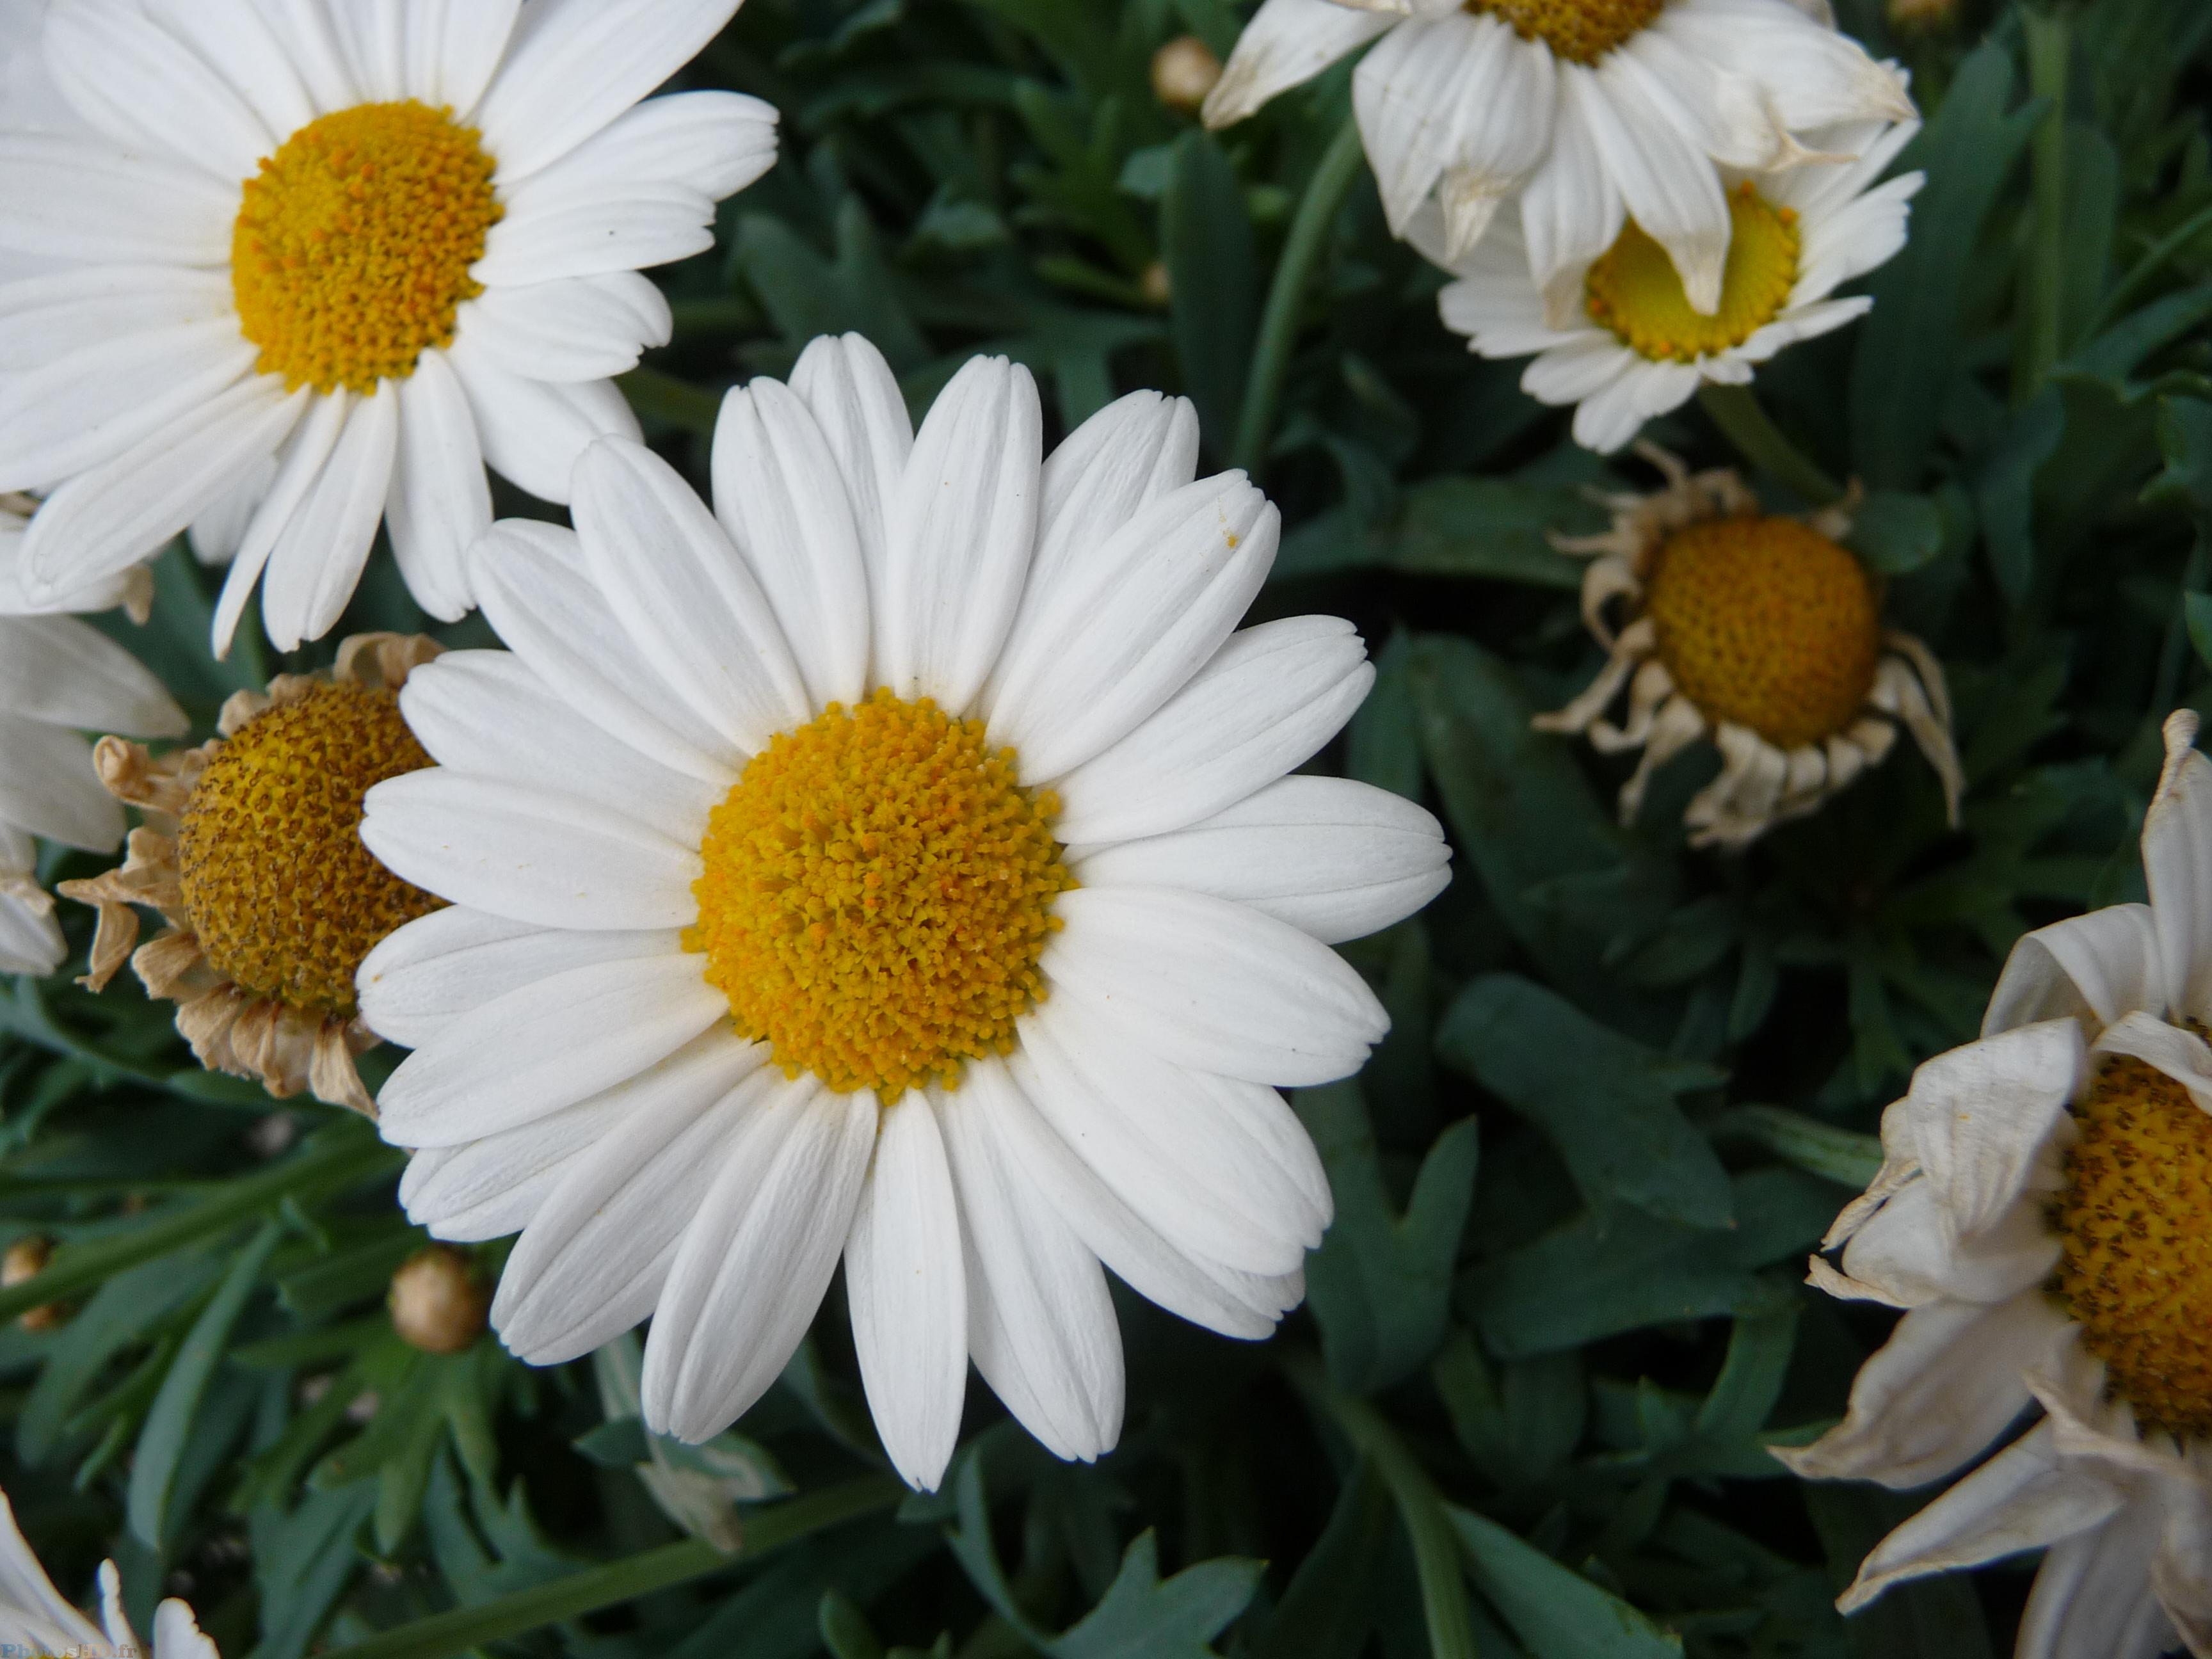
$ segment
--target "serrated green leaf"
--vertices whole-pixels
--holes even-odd
[[[1680,1659],[1682,1641],[1624,1601],[1562,1565],[1496,1522],[1458,1506],[1446,1505],[1446,1511],[1478,1588],[1535,1659]]]

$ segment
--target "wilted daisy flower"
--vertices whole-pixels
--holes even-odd
[[[99,1576],[102,1607],[99,1626],[60,1595],[21,1531],[5,1493],[0,1492],[0,1651],[26,1655],[132,1656],[134,1659],[221,1659],[216,1647],[199,1629],[191,1608],[180,1600],[167,1599],[156,1609],[151,1649],[140,1643],[122,1607],[120,1579],[112,1560],[102,1564]]]
[[[1926,1062],[1882,1119],[1883,1167],[1865,1194],[1844,1209],[1825,1243],[1842,1249],[1840,1268],[1815,1257],[1812,1280],[1835,1294],[1908,1309],[1888,1342],[1860,1370],[1844,1420],[1812,1446],[1776,1453],[1802,1474],[1917,1487],[1979,1460],[2031,1405],[2041,1409],[2033,1425],[1877,1545],[1838,1605],[1853,1611],[1901,1580],[2041,1547],[2045,1553],[2021,1628],[2018,1654],[2065,1659],[2142,1659],[2178,1648],[2212,1650],[2212,1049],[2203,1036],[2212,1012],[2212,767],[2193,748],[2198,717],[2184,710],[2166,722],[2166,763],[2142,834],[2151,903],[2112,907],[2029,933],[2013,950],[1975,1042]]]
[[[1633,217],[1672,260],[1698,312],[1718,308],[1732,228],[1719,168],[1765,172],[1831,153],[1797,137],[1850,123],[1906,120],[1915,113],[1900,75],[1835,31],[1826,0],[1267,0],[1249,23],[1204,110],[1208,125],[1227,126],[1370,40],[1383,37],[1354,71],[1353,98],[1361,134],[1393,232],[1404,236],[1423,204],[1435,204],[1448,261],[1478,246],[1506,199],[1520,191],[1521,258],[1535,289],[1544,293],[1606,251]]]
[[[116,799],[140,808],[147,821],[130,835],[125,864],[96,878],[62,884],[63,894],[100,908],[88,983],[98,990],[129,960],[150,994],[178,1002],[177,1026],[204,1066],[258,1079],[280,1098],[309,1089],[320,1099],[374,1115],[354,1060],[379,1040],[361,1017],[353,976],[369,950],[399,926],[439,908],[438,901],[392,876],[364,850],[358,834],[363,793],[377,782],[429,763],[400,714],[398,689],[441,648],[428,639],[368,634],[343,641],[331,677],[279,676],[264,694],[238,692],[223,706],[215,741],[155,757],[142,745],[108,737],[94,751],[100,777]],[[136,905],[156,910],[166,927],[142,947]]]
[[[1619,795],[1623,822],[1633,821],[1653,772],[1696,741],[1711,739],[1724,758],[1722,774],[1692,800],[1684,815],[1692,844],[1741,848],[1778,823],[1810,812],[1887,755],[1901,720],[1941,778],[1954,822],[1962,783],[1950,733],[1949,705],[1941,665],[1917,638],[1882,626],[1880,592],[1863,565],[1837,541],[1850,526],[1844,506],[1797,518],[1765,514],[1733,471],[1688,474],[1675,458],[1649,446],[1641,451],[1667,474],[1668,488],[1649,495],[1609,496],[1613,527],[1596,537],[1553,538],[1562,550],[1594,556],[1581,589],[1584,619],[1609,656],[1596,679],[1565,709],[1535,718],[1538,730],[1587,734],[1601,753],[1642,749],[1640,763]],[[1607,717],[1625,687],[1629,702],[1625,723]]]
[[[454,903],[387,939],[361,970],[367,1018],[416,1050],[380,1091],[383,1135],[417,1152],[401,1190],[411,1217],[456,1241],[521,1231],[492,1316],[510,1348],[538,1364],[574,1358],[651,1316],[641,1390],[649,1425],[698,1442],[740,1416],[783,1369],[843,1256],[860,1370],[886,1448],[908,1480],[935,1485],[956,1443],[968,1358],[1037,1438],[1062,1456],[1093,1458],[1119,1436],[1123,1373],[1101,1260],[1146,1296],[1219,1332],[1260,1338],[1303,1296],[1302,1263],[1332,1212],[1317,1154],[1276,1090],[1352,1073],[1388,1024],[1365,983],[1328,946],[1409,915],[1445,884],[1447,848],[1425,811],[1361,784],[1286,775],[1340,728],[1372,680],[1347,623],[1305,617],[1232,632],[1273,560],[1279,515],[1240,472],[1193,482],[1198,433],[1189,405],[1143,392],[1102,410],[1041,465],[1041,411],[1029,373],[999,358],[970,362],[914,433],[885,362],[851,335],[813,343],[788,386],[757,379],[725,403],[713,452],[714,513],[645,447],[609,440],[586,452],[574,484],[575,532],[511,522],[478,548],[477,591],[513,653],[455,653],[415,677],[402,705],[439,767],[373,790],[362,838],[393,871]]]
[[[33,595],[123,571],[197,520],[217,550],[236,552],[215,625],[222,650],[258,580],[270,636],[286,649],[330,629],[350,598],[381,520],[411,592],[431,614],[453,620],[471,607],[461,554],[490,523],[486,462],[528,491],[562,501],[576,455],[597,435],[638,429],[611,379],[670,335],[667,302],[640,270],[709,247],[715,204],[763,172],[775,155],[774,111],[755,99],[716,91],[643,100],[726,23],[738,0],[477,0],[461,5],[305,0],[273,9],[235,1],[50,0],[43,66],[84,130],[36,131],[0,117],[0,243],[60,267],[0,289],[0,488],[52,492],[27,548]]]
[[[125,650],[73,617],[0,617],[0,973],[50,974],[61,963],[65,950],[50,897],[37,884],[36,835],[88,851],[109,851],[123,838],[123,812],[102,787],[82,731],[122,731],[149,736],[180,736],[186,720],[159,682]],[[21,528],[0,511],[0,586],[5,584],[8,551]]]
[[[1450,257],[1437,214],[1426,213],[1412,231],[1415,246],[1459,278],[1439,292],[1439,313],[1447,327],[1468,337],[1470,350],[1490,359],[1536,355],[1522,378],[1522,390],[1546,404],[1577,406],[1573,436],[1586,447],[1610,453],[1632,440],[1646,420],[1679,407],[1704,383],[1747,384],[1759,366],[1790,344],[1838,329],[1871,308],[1869,297],[1831,298],[1836,289],[1888,261],[1905,246],[1910,202],[1924,179],[1917,171],[1874,185],[1918,127],[1910,121],[1884,131],[1869,125],[1832,136],[1836,145],[1860,157],[1844,165],[1810,166],[1753,180],[1729,174],[1729,211],[1734,227],[1717,306],[1695,307],[1663,247],[1632,217],[1603,252],[1567,267],[1550,303],[1528,277],[1522,232],[1506,225],[1469,255]]]

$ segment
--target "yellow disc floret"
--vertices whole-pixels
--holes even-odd
[[[2052,1211],[2063,1248],[2053,1288],[2068,1311],[2084,1328],[2084,1346],[2105,1363],[2110,1390],[2131,1407],[2140,1426],[2190,1437],[2212,1436],[2212,1120],[2180,1084],[2138,1059],[2107,1058],[2075,1115],[2080,1139],[2066,1158],[2066,1183]]]
[[[1543,40],[1558,57],[1588,65],[1654,21],[1662,10],[1666,0],[1465,0],[1468,11],[1495,13],[1525,39]]]
[[[1646,582],[1645,612],[1656,626],[1657,653],[1681,693],[1711,720],[1746,726],[1785,750],[1821,741],[1843,731],[1857,717],[1873,684],[1882,647],[1878,599],[1865,570],[1849,551],[1795,520],[1748,515],[1707,520],[1676,532],[1662,544]]]
[[[322,117],[296,131],[246,182],[233,241],[233,283],[241,331],[261,351],[258,370],[283,376],[289,387],[372,392],[380,380],[410,376],[424,349],[452,343],[459,305],[483,291],[469,273],[485,252],[487,232],[503,215],[493,186],[494,161],[483,151],[477,130],[459,125],[447,112],[410,101],[362,105]]]
[[[440,901],[394,877],[368,853],[358,836],[364,793],[379,781],[428,766],[430,759],[405,725],[392,691],[327,684],[257,716],[220,746],[194,787],[181,818],[177,857],[184,908],[210,966],[244,990],[301,1011],[349,1018],[356,1014],[355,971],[371,949],[399,927],[440,907]]]
[[[1650,360],[1688,362],[1741,344],[1784,309],[1799,276],[1800,237],[1796,210],[1770,204],[1746,181],[1729,198],[1732,229],[1718,309],[1710,317],[1695,312],[1667,251],[1630,220],[1610,250],[1591,264],[1585,276],[1585,307],[1589,317],[1638,354]]]
[[[912,1085],[957,1083],[964,1060],[1012,1050],[1015,1022],[1043,993],[1037,960],[1059,921],[1052,911],[1056,895],[1074,886],[1051,828],[1057,799],[1019,787],[1013,750],[991,746],[981,720],[951,719],[928,700],[909,702],[881,690],[854,709],[838,705],[757,753],[709,821],[697,894],[701,917],[685,943],[708,957],[707,979],[728,997],[739,1033],[769,1043],[787,1076],[811,1072],[836,1091],[873,1089],[887,1104]]]

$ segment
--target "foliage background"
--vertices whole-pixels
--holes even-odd
[[[1458,880],[1427,915],[1351,949],[1397,1022],[1363,1078],[1298,1098],[1335,1182],[1340,1219],[1310,1267],[1310,1304],[1261,1347],[1217,1340],[1121,1294],[1131,1395],[1122,1447],[1093,1468],[1053,1463],[975,1388],[967,1447],[942,1498],[902,1501],[882,1479],[837,1294],[781,1386],[705,1453],[653,1441],[635,1420],[634,1347],[532,1373],[488,1341],[443,1360],[400,1346],[380,1305],[389,1272],[422,1242],[391,1201],[398,1156],[343,1115],[193,1071],[161,1008],[54,981],[0,984],[0,1238],[49,1234],[74,1317],[58,1331],[0,1330],[0,1484],[68,1593],[113,1552],[142,1626],[159,1594],[187,1595],[228,1656],[498,1654],[638,1659],[945,1654],[1352,1656],[1976,1656],[2008,1650],[2031,1562],[1899,1591],[1847,1627],[1829,1602],[1867,1546],[1921,1497],[1794,1484],[1761,1449],[1830,1421],[1886,1317],[1806,1291],[1802,1255],[1874,1162],[1869,1131],[1916,1060],[1970,1037],[2005,951],[2024,928],[2140,892],[2136,836],[2169,707],[2211,704],[2212,165],[2205,121],[2212,13],[2200,0],[2100,0],[2061,10],[1973,3],[1930,29],[1893,31],[1875,0],[1838,0],[1847,28],[1910,65],[1930,125],[1907,162],[1929,169],[1908,251],[1874,278],[1871,319],[1784,356],[1757,395],[1814,469],[1872,491],[1856,543],[1950,670],[1971,794],[1954,834],[1928,769],[1905,752],[1823,813],[1731,860],[1685,850],[1676,821],[1711,760],[1677,762],[1630,830],[1610,810],[1621,768],[1528,728],[1595,667],[1549,527],[1590,528],[1587,485],[1650,487],[1640,462],[1602,463],[1435,320],[1437,276],[1388,237],[1364,172],[1326,231],[1291,331],[1287,392],[1257,469],[1291,527],[1261,611],[1355,617],[1382,672],[1349,737],[1317,763],[1429,800],[1451,825]],[[1230,0],[753,0],[685,79],[761,94],[785,112],[783,161],[726,209],[715,251],[668,271],[678,337],[626,384],[656,441],[696,477],[722,386],[788,368],[813,334],[857,328],[885,349],[917,409],[971,352],[1006,351],[1035,368],[1061,428],[1138,386],[1191,395],[1217,467],[1235,451],[1268,290],[1300,199],[1349,108],[1345,66],[1217,139],[1154,100],[1146,64],[1160,43],[1194,32],[1225,56],[1240,21]],[[209,576],[172,551],[149,627],[118,626],[208,726],[223,695],[293,662],[205,655]],[[341,632],[422,623],[380,559]],[[1703,465],[1740,459],[1696,404],[1648,433]],[[1805,468],[1755,443],[1776,507]]]

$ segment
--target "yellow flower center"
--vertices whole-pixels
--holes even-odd
[[[424,349],[452,343],[458,306],[483,291],[469,273],[485,252],[487,232],[504,214],[492,185],[495,162],[481,149],[479,131],[454,123],[448,112],[411,101],[362,105],[322,117],[296,131],[245,181],[232,252],[234,293],[242,331],[261,350],[258,370],[284,376],[288,386],[372,392],[380,380],[410,376]]]
[[[1645,611],[1656,627],[1658,654],[1681,694],[1713,720],[1744,726],[1784,749],[1820,742],[1843,731],[1858,715],[1874,681],[1882,646],[1878,600],[1864,569],[1848,550],[1792,519],[1747,516],[1708,520],[1675,532],[1662,545],[1647,580]]]
[[[193,788],[181,819],[178,847],[181,892],[192,929],[211,966],[243,989],[300,1010],[351,1018],[358,1011],[354,982],[356,969],[371,949],[398,927],[440,907],[441,902],[392,876],[365,849],[358,836],[364,793],[379,781],[428,766],[431,761],[400,716],[396,694],[353,684],[321,684],[299,701],[269,709],[222,744]]]
[[[1666,0],[1464,0],[1468,12],[1496,14],[1510,25],[1525,40],[1543,40],[1558,57],[1588,65],[1652,23],[1662,11]]]
[[[1709,317],[1693,311],[1679,275],[1665,249],[1630,220],[1612,247],[1590,265],[1585,277],[1585,309],[1593,319],[1645,359],[1687,362],[1738,346],[1784,311],[1798,276],[1800,240],[1796,210],[1768,204],[1746,181],[1729,198],[1732,231],[1717,312]]]
[[[927,699],[910,703],[883,690],[853,710],[840,704],[757,753],[708,823],[697,894],[701,918],[685,944],[708,956],[707,979],[728,997],[738,1032],[769,1042],[787,1076],[810,1071],[836,1091],[873,1089],[887,1105],[911,1085],[957,1084],[964,1060],[1012,1050],[1015,1021],[1045,994],[1036,964],[1047,940],[1061,924],[1052,910],[1056,895],[1074,886],[1052,831],[1057,797],[1019,787],[1014,750],[989,745],[982,721],[950,718]]]
[[[2123,1056],[2107,1059],[2074,1115],[2081,1137],[2066,1160],[2066,1182],[2051,1218],[2063,1244],[2053,1288],[2072,1317],[2084,1328],[2084,1344],[2106,1364],[2110,1390],[2132,1407],[2139,1425],[2185,1437],[2212,1436],[2212,1121],[2181,1085],[2138,1059]]]

